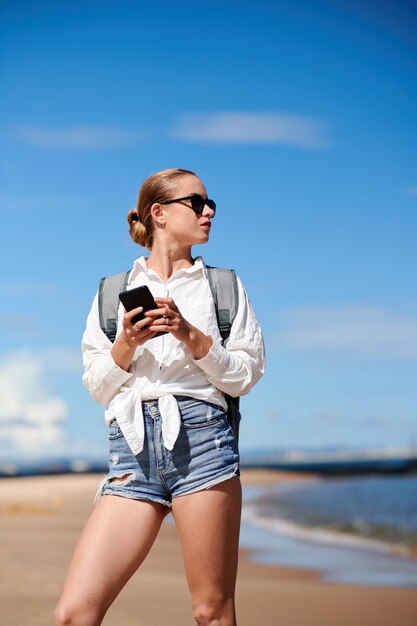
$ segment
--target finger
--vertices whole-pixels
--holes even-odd
[[[138,307],[134,309],[133,309],[130,311],[125,313],[125,319],[130,322],[133,317],[143,311],[143,307]]]
[[[140,331],[144,329],[153,321],[152,319],[146,316],[143,319],[138,321],[134,324],[132,324],[133,329],[136,331]]]
[[[172,318],[168,316],[163,316],[154,320],[150,323],[149,327],[157,327],[160,329],[161,325],[162,326],[170,325],[172,322]]]
[[[139,345],[143,344],[144,343],[155,336],[155,334],[159,331],[147,329],[144,330],[134,334],[133,336],[133,340]]]
[[[158,331],[163,330],[171,331],[173,329],[174,323],[175,321],[173,317],[169,316],[164,316],[154,321],[150,324],[149,328],[153,330],[158,328]]]
[[[160,325],[156,326],[156,325],[151,327],[153,335],[154,334],[161,333],[170,333],[173,329],[173,327],[168,325]]]
[[[159,318],[165,315],[166,316],[170,314],[169,309],[166,308],[168,307],[162,307],[157,309],[148,311],[147,310],[146,315],[153,319],[155,318]]]
[[[158,331],[146,328],[145,330],[141,332],[137,338],[139,340],[145,340],[145,341],[153,337]]]
[[[169,309],[167,310],[178,312],[178,308],[172,298],[155,298],[155,302],[156,300],[158,305],[161,308],[167,307]]]
[[[174,302],[172,298],[162,297],[155,297],[154,299],[157,304],[173,304]]]

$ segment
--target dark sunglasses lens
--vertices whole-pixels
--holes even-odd
[[[213,200],[209,199],[206,200],[199,195],[195,195],[191,197],[192,208],[197,215],[201,215],[203,212],[205,204],[215,213],[216,208],[216,204]]]
[[[203,213],[205,203],[204,199],[200,196],[199,195],[195,195],[191,197],[191,201],[192,207],[195,213],[199,215]]]

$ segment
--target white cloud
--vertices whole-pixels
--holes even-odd
[[[417,197],[417,185],[411,185],[404,188],[404,192],[408,195],[415,196]]]
[[[56,129],[33,126],[17,126],[10,131],[14,137],[26,143],[42,147],[55,148],[75,148],[82,149],[115,148],[137,143],[143,136],[139,133],[115,128],[105,127],[83,126],[77,126],[66,128]]]
[[[45,456],[62,450],[65,445],[65,434],[62,422],[68,413],[68,406],[64,400],[51,394],[45,383],[47,376],[45,361],[42,356],[26,350],[21,350],[8,353],[0,359],[0,440],[4,449],[7,445],[7,452],[26,453]]]
[[[281,324],[282,328],[275,340],[275,346],[281,349],[288,349],[294,351],[346,355],[358,358],[417,359],[417,318],[409,318],[390,311],[373,308],[348,306],[335,308],[307,307],[293,310],[283,314]]]
[[[208,114],[188,114],[182,116],[173,131],[173,135],[177,138],[190,141],[209,143],[242,144],[284,144],[304,148],[318,148],[327,145],[327,135],[325,123],[320,119],[292,114],[274,113],[257,114],[244,112],[219,112]]]
[[[42,358],[46,368],[63,373],[71,373],[78,372],[81,378],[82,370],[82,357],[80,349],[58,348],[43,349]]]

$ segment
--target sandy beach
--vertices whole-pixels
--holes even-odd
[[[53,610],[60,593],[71,554],[90,510],[100,475],[63,475],[43,477],[7,478],[0,481],[1,562],[2,566],[0,593],[2,626],[45,626],[53,623]],[[417,622],[417,593],[415,589],[364,587],[323,582],[318,572],[256,564],[248,560],[246,551],[241,551],[237,592],[238,626],[414,626]],[[131,580],[109,611],[103,623],[107,626],[185,626],[194,624],[179,546],[174,525],[165,522],[154,547],[140,570]],[[242,474],[242,484],[269,484],[280,481],[297,480],[297,475],[275,472],[246,470]]]

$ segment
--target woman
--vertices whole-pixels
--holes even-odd
[[[195,620],[199,625],[236,626],[234,597],[237,567],[241,504],[241,492],[237,444],[227,420],[224,393],[236,397],[248,393],[264,372],[264,352],[262,335],[242,285],[238,279],[238,309],[226,348],[222,346],[204,260],[191,256],[191,246],[208,242],[215,207],[199,177],[189,170],[172,169],[159,172],[148,178],[140,189],[137,207],[127,214],[133,241],[151,250],[148,258],[142,257],[135,262],[129,278],[128,289],[147,284],[159,308],[146,312],[145,318],[133,324],[131,319],[143,310],[138,308],[126,313],[120,305],[116,340],[113,345],[100,329],[97,295],[93,303],[83,338],[84,384],[98,402],[109,405],[106,414],[110,444],[109,474],[99,487],[96,505],[77,545],[56,612],[56,625],[97,626],[118,594],[146,557],[168,512],[172,511],[182,546],[187,579],[191,594]]]

